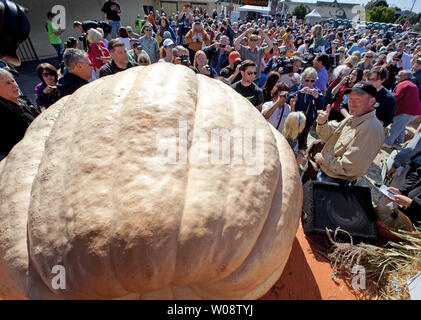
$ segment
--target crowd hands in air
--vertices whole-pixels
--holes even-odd
[[[412,139],[405,142],[405,130],[409,123],[421,115],[420,93],[421,87],[421,35],[407,30],[361,30],[322,23],[313,26],[293,19],[281,20],[263,18],[233,22],[222,14],[212,13],[186,5],[182,11],[175,13],[152,11],[144,17],[138,16],[133,26],[121,27],[120,18],[124,14],[116,1],[107,1],[101,11],[108,24],[91,21],[75,21],[73,27],[79,34],[79,38],[68,38],[63,47],[59,31],[50,23],[55,14],[48,13],[46,26],[51,45],[57,50],[59,63],[56,67],[48,63],[41,63],[36,70],[41,82],[36,86],[36,104],[22,95],[14,78],[12,67],[5,64],[0,70],[0,103],[10,108],[19,108],[24,115],[19,117],[9,111],[2,111],[2,128],[8,135],[1,143],[0,158],[5,157],[13,146],[22,138],[27,127],[38,114],[62,97],[70,94],[89,82],[140,65],[145,66],[156,63],[168,63],[184,65],[197,73],[220,80],[248,99],[276,129],[283,134],[294,152],[302,173],[303,182],[311,179],[347,185],[355,184],[358,178],[364,175],[381,149],[392,152],[384,181],[404,172],[405,176],[401,185],[388,187],[394,194],[390,199],[413,220],[421,220],[421,127]],[[307,137],[314,126],[320,139],[308,146]]]

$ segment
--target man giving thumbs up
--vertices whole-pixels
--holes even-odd
[[[330,109],[330,105],[326,106],[326,110],[319,111],[316,130],[325,145],[321,152],[315,155],[315,161],[321,167],[318,176],[318,181],[323,181],[334,182],[342,184],[348,184],[364,174],[367,170],[379,151],[384,141],[385,137],[383,128],[377,117],[373,107],[376,102],[375,96],[376,92],[376,88],[368,82],[359,82],[352,88],[344,92],[349,95],[348,103],[350,116],[339,123],[335,121],[327,122]]]

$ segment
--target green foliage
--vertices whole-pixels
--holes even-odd
[[[412,29],[417,32],[419,32],[421,30],[421,26],[420,23],[418,23],[414,25]]]
[[[394,21],[395,17],[395,10],[394,8],[380,7],[373,7],[373,8],[366,12],[366,17],[367,21],[378,22],[388,23],[392,23]]]
[[[292,10],[292,15],[297,17],[297,19],[304,19],[305,15],[309,12],[307,12],[307,8],[302,4],[301,4],[294,8],[293,12]]]
[[[402,25],[406,23],[407,23],[410,25],[414,25],[418,23],[421,23],[421,13],[417,14],[416,13],[412,13],[406,16],[401,16],[396,19],[394,23],[400,24]]]
[[[385,0],[372,0],[368,2],[365,7],[367,11],[370,10],[375,7],[389,7],[389,6]]]

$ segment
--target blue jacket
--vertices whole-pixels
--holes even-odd
[[[314,88],[318,90],[319,95],[318,99],[314,99],[311,95],[307,95],[299,92],[303,87],[302,83],[294,85],[291,89],[290,98],[297,96],[298,98],[295,107],[295,111],[301,111],[305,114],[306,118],[306,122],[308,125],[312,124],[317,117],[317,110],[321,110],[324,109],[324,97],[320,89]],[[308,112],[306,113],[307,108],[308,108]]]

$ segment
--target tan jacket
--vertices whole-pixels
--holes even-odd
[[[202,42],[204,42],[204,46],[209,46],[211,43],[209,36],[205,30],[200,31],[202,32],[197,33],[192,29],[187,32],[187,33],[185,37],[185,40],[191,50],[195,51],[202,50]],[[197,42],[196,39],[200,39],[202,41]]]
[[[365,174],[374,159],[384,143],[385,137],[384,129],[376,116],[375,110],[374,110],[356,119],[352,117],[348,117],[339,123],[335,121],[331,121],[323,125],[317,125],[316,130],[322,140],[326,143],[322,151],[324,160],[320,165],[321,168],[329,177],[352,181]]]

